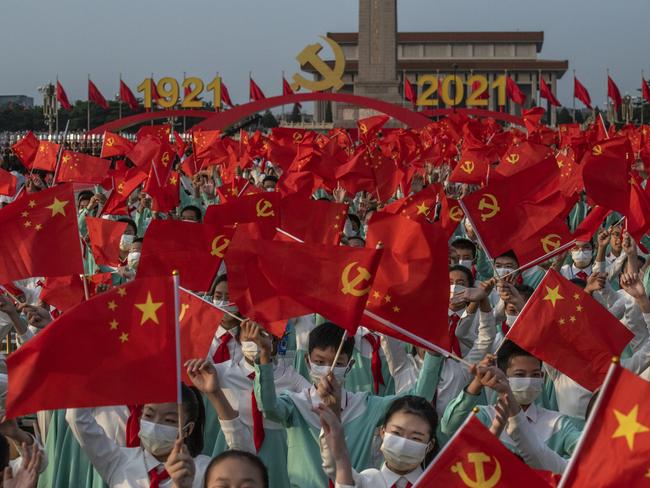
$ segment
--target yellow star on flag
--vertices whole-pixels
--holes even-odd
[[[116,330],[118,327],[119,323],[117,320],[113,319],[109,324],[110,326],[110,330]]]
[[[117,289],[117,294],[121,297],[125,297],[127,293],[126,289],[122,287],[118,288]]]
[[[416,206],[417,210],[417,215],[427,215],[430,209],[430,208],[426,206],[425,202],[420,203],[422,204]]]
[[[640,424],[637,419],[639,405],[637,404],[632,408],[628,414],[625,414],[615,409],[613,411],[619,424],[617,429],[611,437],[614,438],[625,437],[630,450],[634,450],[635,435],[642,433],[649,432],[650,428],[647,426]]]
[[[164,304],[161,302],[153,302],[152,297],[150,292],[148,291],[146,303],[136,304],[134,306],[142,312],[142,317],[140,323],[141,326],[148,320],[152,320],[156,324],[160,324],[157,315],[157,310]]]
[[[28,205],[30,208],[34,208],[36,205],[36,201],[34,200],[30,200],[28,204]]]
[[[391,298],[390,295],[385,295],[384,297],[384,301],[387,303],[390,303],[391,302]]]
[[[557,301],[565,298],[560,295],[559,290],[560,285],[558,285],[554,288],[550,288],[549,286],[545,286],[547,293],[543,300],[551,301],[553,307],[555,307]]]
[[[53,203],[45,208],[52,210],[52,214],[51,216],[53,217],[58,214],[60,214],[64,216],[66,215],[65,211],[65,207],[68,203],[68,201],[66,201],[58,200],[55,196]]]
[[[111,311],[115,311],[117,307],[117,305],[115,301],[111,300],[112,301],[108,302],[108,307]]]
[[[122,344],[123,343],[127,342],[129,338],[129,334],[127,333],[122,333],[119,338]]]

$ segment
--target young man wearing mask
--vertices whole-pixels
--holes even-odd
[[[586,281],[592,272],[593,250],[593,243],[590,241],[583,242],[577,241],[571,252],[572,264],[565,264],[560,271],[565,278],[569,280],[576,278]]]

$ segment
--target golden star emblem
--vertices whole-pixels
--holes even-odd
[[[580,295],[579,293],[575,293],[573,296],[573,297],[575,300],[579,300],[580,299]]]
[[[30,200],[28,204],[28,205],[30,208],[34,208],[36,205],[36,201],[34,200]]]
[[[119,338],[119,339],[123,344],[129,340],[129,334],[127,333],[122,333]]]
[[[547,293],[543,300],[550,301],[551,301],[553,307],[555,307],[556,301],[560,300],[565,298],[560,295],[559,290],[560,285],[558,285],[554,288],[550,288],[549,286],[545,286]]]
[[[141,311],[142,315],[140,325],[143,325],[147,320],[151,320],[156,324],[160,324],[157,315],[157,310],[164,304],[161,302],[153,302],[152,297],[150,292],[148,292],[146,302],[139,304],[135,304],[135,307]]]
[[[426,206],[425,202],[420,203],[422,204],[416,206],[417,210],[417,215],[427,215],[430,209],[430,208]]]
[[[58,214],[60,214],[64,216],[66,215],[65,211],[65,207],[68,203],[68,201],[63,201],[59,200],[55,197],[53,203],[45,208],[51,209],[52,213],[51,216],[53,217]]]
[[[578,312],[581,312],[583,309],[584,308],[580,305],[579,304],[576,308],[577,313]]]
[[[559,322],[560,325],[565,325],[566,322],[564,318],[560,318],[558,322]]]
[[[35,227],[36,232],[37,231],[41,230],[43,226],[41,224],[37,224]]]
[[[125,297],[127,293],[126,289],[123,287],[118,287],[116,291],[119,296],[121,297]]]
[[[31,221],[27,220],[29,221],[25,221],[24,223],[24,227],[29,228],[27,227],[31,227]]]
[[[397,306],[395,306],[392,308],[393,312],[397,313],[400,312],[400,308]]]
[[[384,301],[387,303],[390,303],[391,302],[391,298],[390,295],[385,295],[384,297]]]
[[[573,323],[577,322],[576,321],[576,317],[573,315],[571,315],[569,320]]]
[[[118,328],[119,324],[119,323],[117,320],[113,319],[110,323],[109,321],[110,329],[111,330],[115,330]]]
[[[108,307],[111,311],[115,311],[117,307],[117,305],[115,301],[114,300],[110,300],[107,305]]]
[[[613,438],[625,437],[629,448],[632,452],[634,448],[635,435],[650,431],[649,427],[639,423],[637,419],[639,406],[637,403],[626,415],[616,409],[612,409],[618,423],[618,428],[611,437]]]
[[[379,299],[380,297],[380,293],[376,291],[374,292],[373,293],[373,298],[375,299]]]
[[[21,213],[22,218],[23,217],[27,217],[29,214],[29,212],[25,211]]]
[[[178,180],[177,180],[176,176],[174,176],[170,178],[169,183],[173,185],[176,185]]]

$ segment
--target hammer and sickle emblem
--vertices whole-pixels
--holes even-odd
[[[481,213],[481,220],[484,221],[488,220],[492,218],[500,211],[500,207],[498,205],[498,201],[496,197],[491,194],[487,193],[479,200],[478,210],[487,210],[487,213]]]
[[[359,129],[362,134],[366,134],[368,131],[368,129],[364,122],[359,125]]]
[[[470,452],[467,457],[469,462],[474,465],[474,469],[476,478],[472,479],[465,471],[462,462],[457,463],[451,467],[451,471],[459,476],[461,480],[467,487],[474,488],[492,488],[497,485],[501,477],[501,469],[499,461],[495,457],[491,458],[482,452]],[[484,463],[489,463],[491,459],[494,461],[495,467],[494,472],[490,478],[486,479],[485,474]]]
[[[273,206],[271,202],[265,199],[262,199],[257,202],[256,207],[256,213],[258,217],[270,217],[275,215],[273,210]]]
[[[594,156],[598,156],[602,155],[603,151],[601,146],[599,145],[597,145],[592,148],[592,153]]]
[[[111,147],[114,145],[114,139],[111,137],[110,137],[106,139],[105,144],[106,146]]]
[[[71,159],[70,155],[67,154],[62,157],[62,162],[63,164],[67,164],[70,160]]]
[[[213,240],[211,244],[211,255],[216,257],[223,258],[225,250],[226,250],[230,243],[230,239],[227,238],[223,235],[217,235]]]
[[[303,134],[299,132],[294,132],[292,137],[294,141],[294,142],[298,142],[302,141],[303,137]]]
[[[474,171],[475,165],[473,161],[469,160],[465,161],[461,164],[461,169],[468,174],[470,174]]]
[[[117,192],[121,194],[123,194],[124,190],[124,182],[120,182],[117,188]]]
[[[188,304],[183,303],[181,306],[181,310],[179,316],[179,321],[182,321],[184,317],[187,310],[188,308],[189,310],[190,305]]]
[[[464,214],[463,210],[457,204],[449,209],[449,217],[454,221],[459,222],[463,219]]]
[[[315,91],[323,91],[331,88],[337,91],[344,85],[342,79],[345,69],[345,59],[343,51],[340,45],[333,40],[324,36],[320,37],[327,42],[333,51],[335,59],[333,69],[318,55],[323,48],[321,44],[317,43],[308,45],[295,57],[301,67],[310,64],[318,73],[323,78],[319,80],[309,80],[298,74],[293,74],[293,82],[291,86],[294,91],[298,90],[302,87],[308,90]]]
[[[325,139],[321,137],[316,138],[316,142],[320,149],[323,149],[326,145],[327,143]]]
[[[170,156],[168,152],[164,152],[162,158],[161,157],[162,162],[165,167],[168,165],[170,158]]]
[[[357,266],[357,262],[351,262],[344,269],[341,278],[343,286],[341,290],[343,294],[347,295],[347,294],[359,297],[368,294],[371,288],[370,286],[360,289],[358,287],[371,279],[371,274],[364,268],[360,266]],[[357,274],[351,281],[350,278],[351,270],[356,266]]]
[[[517,164],[520,158],[520,155],[515,153],[510,153],[506,159],[507,162],[513,165]]]
[[[561,244],[561,237],[556,234],[548,234],[540,240],[542,246],[545,253],[548,253],[558,248]]]

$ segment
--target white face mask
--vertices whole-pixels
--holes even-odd
[[[496,267],[495,269],[498,277],[501,278],[509,274],[515,270],[509,269],[511,268]]]
[[[309,363],[309,373],[313,384],[318,385],[320,382],[321,378],[327,376],[330,371],[330,365],[316,365],[310,362]],[[348,366],[337,366],[332,368],[332,372],[335,379],[341,386],[343,385],[348,368]]]
[[[577,250],[571,252],[572,259],[577,267],[586,267],[590,263],[592,258],[592,254],[593,254],[591,250]]]
[[[510,377],[508,380],[515,399],[520,405],[530,405],[537,399],[542,392],[543,388],[543,378],[519,377]]]
[[[428,444],[416,441],[410,440],[400,436],[386,432],[380,449],[383,454],[388,467],[401,472],[413,470],[423,462],[427,452]]]
[[[129,252],[127,256],[127,265],[132,268],[136,268],[139,262],[141,256],[141,252],[137,251]]]
[[[119,246],[120,250],[125,251],[129,249],[135,238],[135,237],[136,236],[132,235],[123,234],[121,237]]]
[[[242,352],[245,358],[252,362],[256,359],[259,350],[257,344],[252,341],[242,341],[241,344]]]
[[[471,270],[473,265],[473,261],[472,260],[460,259],[458,263],[459,265],[463,266],[468,269]]]
[[[213,298],[213,304],[221,309],[233,314],[238,314],[239,310],[237,306],[234,302],[230,302],[225,300],[221,300]]]
[[[144,448],[155,456],[161,456],[170,453],[178,436],[178,428],[159,424],[141,419],[139,437]]]

